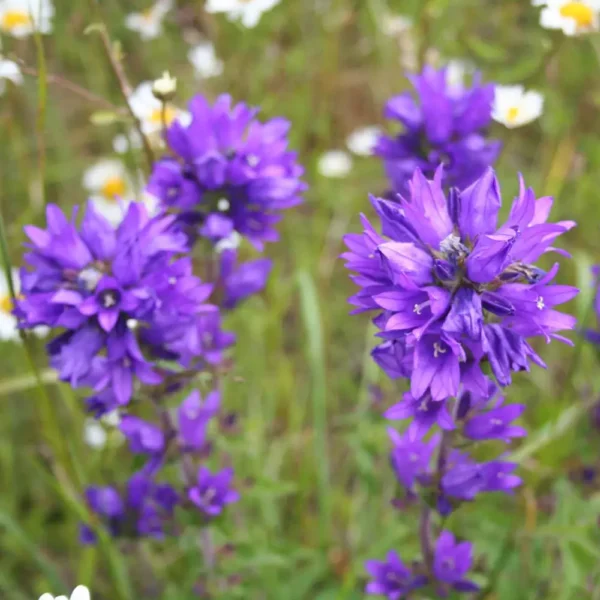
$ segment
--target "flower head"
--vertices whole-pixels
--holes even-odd
[[[160,78],[156,79],[153,83],[152,90],[154,96],[162,102],[166,102],[172,99],[175,95],[177,88],[177,79],[170,75],[169,71],[165,71]]]
[[[220,259],[220,279],[224,292],[223,307],[229,310],[233,309],[246,298],[263,290],[265,286],[272,267],[272,261],[268,259],[259,259],[236,265],[237,254],[235,250],[228,249],[221,252]]]
[[[222,74],[224,67],[223,61],[218,58],[213,44],[209,42],[202,42],[189,50],[188,55],[188,59],[194,68],[197,77],[204,79],[218,76]]]
[[[154,135],[162,131],[164,123],[169,126],[177,121],[186,119],[185,112],[179,109],[169,102],[164,106],[162,101],[156,98],[153,92],[154,81],[147,81],[138,85],[129,98],[129,102],[132,110],[135,115],[141,122],[143,132],[147,135]]]
[[[435,435],[426,442],[406,432],[402,437],[395,429],[389,428],[388,433],[393,445],[390,457],[391,463],[398,480],[407,490],[412,490],[415,483],[428,484],[430,472],[430,465],[435,451],[440,441],[440,435]]]
[[[228,18],[233,21],[240,21],[244,27],[251,28],[255,27],[258,23],[263,13],[268,11],[280,3],[281,0],[207,0],[205,10],[209,13],[227,13]]]
[[[163,206],[179,212],[181,226],[216,243],[236,231],[247,238],[260,249],[264,243],[279,239],[273,225],[280,220],[280,212],[301,202],[301,193],[306,187],[300,179],[303,170],[297,162],[295,153],[287,151],[289,123],[285,119],[277,118],[261,124],[255,117],[256,111],[243,104],[232,106],[230,96],[220,96],[212,107],[204,97],[197,96],[188,104],[192,119],[188,125],[175,121],[165,134],[168,144],[177,158],[164,158],[155,165],[147,190],[161,201]]]
[[[230,487],[233,476],[233,469],[225,469],[215,474],[205,467],[201,467],[198,472],[197,481],[196,485],[189,490],[188,495],[190,501],[196,505],[206,517],[211,518],[219,515],[227,504],[233,503],[239,501],[239,493]]]
[[[449,85],[447,70],[437,71],[428,66],[421,74],[409,77],[416,91],[417,99],[407,92],[388,100],[384,113],[386,117],[400,122],[405,129],[395,137],[381,136],[374,152],[383,159],[386,172],[396,193],[407,194],[408,183],[415,169],[419,168],[427,177],[431,177],[440,163],[445,165],[444,182],[446,186],[466,187],[483,174],[486,168],[494,162],[500,150],[500,143],[486,140],[483,129],[490,123],[494,89],[492,85],[481,85],[476,75],[472,88],[466,88],[461,85]]]
[[[128,29],[138,32],[142,40],[150,40],[159,37],[163,32],[163,22],[166,15],[167,15],[173,4],[172,0],[158,0],[154,5],[142,12],[128,14],[125,20],[125,24]]]
[[[23,81],[23,76],[20,68],[18,64],[11,60],[0,57],[0,95],[4,94],[6,87],[6,82],[9,81],[16,85],[22,85]]]
[[[373,154],[378,139],[381,133],[380,127],[375,126],[366,126],[353,131],[346,140],[346,144],[349,150],[355,154],[361,156],[368,156]]]
[[[54,6],[52,0],[38,0],[34,2],[30,0],[0,0],[0,31],[17,38],[23,38],[33,34],[37,31],[42,34],[47,34],[51,32],[52,28],[52,19],[54,15]]]
[[[465,576],[472,566],[472,544],[468,542],[457,543],[452,533],[443,530],[437,541],[435,549],[433,570],[437,581],[442,584],[441,591],[445,596],[448,586],[459,592],[473,592],[479,590],[478,586],[465,578]]]
[[[22,271],[22,297],[17,307],[24,327],[44,326],[65,328],[65,332],[54,339],[48,347],[52,365],[59,370],[60,377],[75,386],[92,386],[97,392],[111,388],[117,404],[126,404],[132,396],[134,377],[147,384],[157,384],[162,380],[150,357],[177,360],[189,366],[191,359],[201,357],[212,362],[220,358],[215,354],[214,341],[220,338],[219,351],[227,346],[231,339],[223,339],[218,319],[207,321],[203,318],[208,312],[217,313],[216,307],[204,303],[213,288],[193,275],[191,259],[181,256],[188,248],[185,236],[172,229],[174,218],[160,215],[151,219],[143,205],[132,202],[123,221],[116,230],[88,204],[81,226],[67,219],[57,206],[50,205],[47,209],[48,230],[27,226],[26,232],[31,241],[30,250],[24,257],[30,269]]]
[[[573,1],[565,0],[533,0],[533,4],[537,6],[543,6],[540,16],[540,22],[543,27],[550,29],[560,29],[565,34],[570,36],[579,35],[592,32],[597,31],[599,27],[600,3],[598,0],[577,0]]]
[[[201,450],[205,444],[206,430],[209,422],[218,412],[220,405],[220,395],[218,391],[214,391],[208,394],[203,402],[198,390],[194,390],[180,405],[178,413],[179,433],[180,443],[184,449],[193,450]]]
[[[365,591],[368,595],[378,595],[385,596],[390,600],[399,600],[412,591],[421,587],[426,583],[426,578],[421,576],[416,576],[404,565],[396,551],[389,551],[385,561],[370,560],[365,562],[365,567],[372,579],[366,586]]]
[[[385,351],[385,369],[410,375],[412,397],[416,400],[429,393],[434,402],[458,395],[460,385],[467,377],[486,382],[478,366],[483,362],[489,363],[500,385],[510,384],[512,371],[528,370],[530,360],[543,366],[543,362],[526,341],[528,337],[543,336],[548,342],[553,338],[565,341],[558,331],[574,329],[575,318],[554,310],[554,306],[570,300],[577,294],[578,289],[551,283],[558,271],[558,264],[546,273],[533,264],[543,253],[554,250],[553,241],[573,226],[572,222],[546,223],[552,202],[550,198],[537,198],[522,182],[519,196],[514,201],[506,223],[498,228],[497,219],[502,199],[498,183],[491,169],[466,189],[443,193],[441,167],[430,182],[417,170],[410,183],[410,197],[401,199],[399,203],[373,198],[373,203],[381,220],[384,237],[378,234],[365,219],[365,234],[346,236],[349,251],[344,254],[348,268],[357,273],[353,278],[361,290],[349,300],[359,310],[381,310],[375,321],[385,339],[396,341],[395,352]]]
[[[494,103],[492,115],[493,119],[509,128],[516,128],[527,124],[535,120],[540,117],[543,111],[544,98],[542,94],[534,91],[526,91],[521,85],[513,86],[503,86],[497,85],[495,88]]]
[[[345,178],[349,174],[352,169],[352,159],[347,152],[340,150],[330,150],[320,156],[317,167],[319,174],[325,177],[337,179]]]
[[[78,585],[73,591],[69,599],[65,596],[59,596],[55,597],[48,593],[43,594],[38,600],[90,600],[91,596],[89,590],[86,586]]]

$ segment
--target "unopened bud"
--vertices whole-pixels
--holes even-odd
[[[169,74],[169,72],[165,71],[162,76],[153,82],[152,90],[154,97],[164,102],[166,102],[172,99],[175,95],[177,88],[177,79]]]

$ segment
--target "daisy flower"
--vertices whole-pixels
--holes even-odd
[[[209,13],[227,13],[228,19],[232,21],[241,21],[242,25],[248,28],[252,28],[257,25],[263,13],[268,11],[280,3],[281,0],[207,0],[205,10]]]
[[[193,66],[196,74],[200,78],[209,78],[221,75],[224,67],[223,61],[217,57],[213,44],[209,42],[203,42],[189,50],[188,55],[188,59]]]
[[[51,32],[52,28],[52,19],[54,15],[54,7],[51,0],[0,0],[0,31],[17,38],[24,38],[38,31],[43,34],[47,34]]]
[[[562,30],[564,34],[571,36],[597,31],[599,26],[600,0],[581,0],[577,1],[559,0],[533,0],[534,6],[543,6],[540,16],[540,24],[545,28]]]
[[[141,122],[144,134],[149,135],[158,133],[163,129],[162,102],[155,97],[152,90],[153,86],[153,82],[147,81],[140,84],[135,90],[129,98],[130,105],[133,112]],[[165,114],[165,121],[168,126],[176,119],[183,116],[185,113],[171,104],[167,104]]]
[[[112,159],[102,159],[86,170],[83,177],[83,187],[88,191],[97,211],[109,221],[114,226],[118,225],[121,221],[129,204],[133,199],[134,194],[133,185],[125,166],[121,161]]]
[[[0,340],[14,340],[18,341],[20,339],[17,324],[17,320],[12,311],[14,307],[10,292],[9,285],[4,271],[0,271]],[[12,278],[15,289],[15,293],[18,295],[20,288],[19,269],[12,269]]]
[[[508,128],[516,128],[527,124],[535,120],[542,114],[543,110],[544,99],[543,95],[535,91],[526,91],[522,85],[509,86],[495,85],[495,91],[492,118],[496,121],[503,124]]]
[[[0,95],[4,93],[6,88],[6,81],[10,81],[16,85],[21,85],[23,82],[23,78],[19,65],[13,61],[0,57]]]
[[[163,32],[163,21],[167,13],[172,7],[172,0],[158,0],[155,4],[146,10],[139,13],[132,13],[128,15],[125,20],[125,24],[128,29],[138,32],[142,40],[150,40],[159,37]]]
[[[87,418],[84,423],[84,430],[83,435],[85,443],[89,446],[94,449],[100,450],[105,447],[108,439],[109,433],[116,433],[120,434],[119,426],[121,419],[118,410],[114,410],[105,414],[99,419],[91,417]],[[121,441],[123,441],[121,436]]]
[[[120,154],[124,154],[128,152],[130,148],[135,149],[140,149],[143,145],[142,139],[139,133],[136,129],[131,129],[125,134],[117,134],[113,140],[113,148],[116,153]]]
[[[56,597],[48,593],[43,594],[38,600],[90,600],[91,598],[89,590],[86,586],[78,585],[73,591],[69,599],[63,595]]]
[[[359,156],[367,156],[372,155],[377,140],[381,133],[381,129],[376,126],[367,126],[358,129],[351,133],[346,140],[346,144],[350,151]]]
[[[349,154],[340,150],[333,150],[326,152],[319,158],[318,165],[318,171],[322,176],[332,178],[343,178],[347,176],[351,170],[352,166],[352,160]]]

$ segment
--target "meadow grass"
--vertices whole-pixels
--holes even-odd
[[[396,548],[405,556],[417,555],[415,507],[396,510],[390,504],[397,491],[387,457],[389,446],[381,411],[398,398],[405,385],[387,381],[369,359],[374,330],[367,316],[350,317],[346,299],[354,289],[339,259],[343,233],[360,230],[359,212],[372,213],[366,196],[387,188],[381,166],[376,158],[357,158],[350,176],[336,181],[320,176],[315,165],[323,150],[343,147],[346,136],[360,125],[382,124],[381,111],[386,98],[407,88],[399,41],[379,31],[385,11],[398,11],[411,17],[419,61],[435,49],[440,57],[471,60],[489,81],[526,84],[546,94],[545,113],[538,122],[512,132],[495,124],[492,133],[506,144],[497,167],[505,200],[518,191],[517,171],[538,193],[555,195],[554,220],[573,219],[579,223],[564,242],[575,259],[561,269],[560,281],[580,286],[583,292],[570,308],[592,327],[590,266],[600,260],[598,190],[600,186],[600,65],[595,36],[571,39],[540,29],[536,10],[523,0],[440,0],[395,2],[380,0],[288,0],[264,16],[256,30],[249,30],[203,12],[201,1],[181,0],[162,37],[147,43],[123,27],[124,14],[145,4],[106,0],[100,4],[112,37],[122,43],[123,63],[133,84],[153,78],[168,68],[179,78],[179,101],[199,91],[213,97],[222,92],[261,107],[263,117],[281,115],[292,121],[292,146],[299,151],[309,185],[305,204],[284,215],[281,242],[267,248],[276,265],[265,293],[248,301],[227,323],[239,335],[223,405],[239,417],[236,433],[218,442],[235,466],[242,500],[215,528],[216,545],[233,544],[236,550],[220,563],[226,574],[239,575],[242,583],[220,597],[274,600],[351,600],[363,597],[363,561]],[[96,547],[83,549],[78,542],[78,523],[84,511],[80,495],[85,484],[124,480],[133,469],[132,459],[116,445],[97,452],[82,443],[84,412],[79,397],[49,376],[42,342],[32,339],[26,346],[5,342],[0,349],[0,598],[19,600],[87,583],[95,599],[194,598],[193,587],[205,569],[196,539],[184,530],[176,541],[145,541],[135,546],[106,538]],[[536,346],[549,368],[516,375],[507,397],[528,405],[525,417],[530,436],[514,447],[525,483],[513,498],[489,496],[453,514],[447,525],[475,543],[479,584],[494,586],[487,599],[512,600],[600,598],[600,489],[596,483],[581,483],[582,466],[600,466],[600,441],[589,411],[600,391],[597,350],[576,337],[575,349],[558,344]],[[46,77],[27,77],[24,87],[10,87],[0,102],[0,199],[11,261],[20,266],[25,223],[42,224],[45,201],[69,207],[86,200],[80,177],[89,163],[110,153],[119,124],[98,125],[107,106],[76,94],[55,78],[64,78],[117,105],[120,94],[96,34],[82,32],[95,19],[85,3],[60,0],[52,36],[21,41],[2,39],[4,54],[17,56]],[[186,31],[208,36],[225,62],[224,75],[207,81],[196,80],[187,59]],[[380,384],[385,400],[375,403],[370,389]],[[128,156],[132,169],[142,157]]]

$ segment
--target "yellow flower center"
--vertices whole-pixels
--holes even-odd
[[[126,191],[126,184],[123,178],[118,176],[114,176],[106,180],[106,181],[102,187],[101,190],[102,195],[109,201],[115,201],[119,198],[124,196]]]
[[[153,7],[150,8],[145,10],[141,12],[142,18],[147,22],[151,22],[155,19],[154,11]]]
[[[167,125],[171,124],[177,116],[177,110],[171,106],[167,106],[165,110],[165,121]],[[162,108],[158,108],[153,110],[151,114],[149,119],[152,124],[162,124]]]
[[[519,114],[519,107],[511,107],[508,111],[507,115],[507,119],[510,123],[514,123],[517,119]]]
[[[11,313],[14,307],[12,299],[9,294],[5,294],[0,296],[0,312],[7,313]]]
[[[20,26],[31,25],[31,18],[27,12],[15,10],[9,10],[2,15],[1,25],[2,29],[10,31]]]
[[[566,18],[571,18],[575,20],[579,28],[588,28],[593,25],[594,17],[594,13],[591,7],[580,1],[574,1],[564,4],[560,9],[560,15]]]

